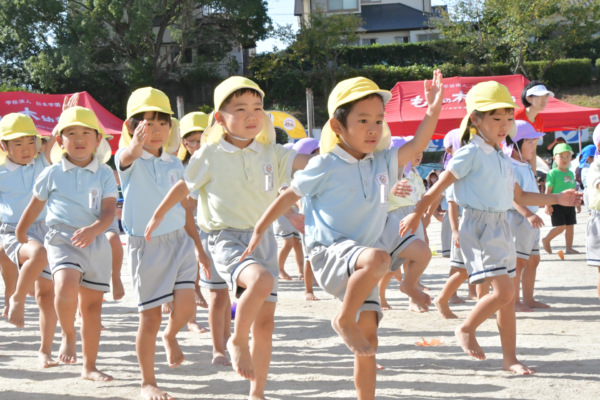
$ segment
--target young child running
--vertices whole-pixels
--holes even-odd
[[[514,207],[506,213],[506,218],[509,223],[516,250],[516,275],[514,279],[515,295],[515,312],[529,312],[536,308],[549,308],[549,306],[534,299],[534,290],[536,273],[540,260],[539,242],[540,236],[540,227],[544,225],[542,219],[536,214],[540,207],[534,206],[525,207],[514,203]],[[503,149],[507,157],[511,157],[516,183],[525,191],[539,193],[537,182],[530,165],[531,158],[535,157],[535,149],[538,139],[545,134],[537,132],[528,121],[516,120],[517,133],[513,139],[513,145],[504,143]],[[520,301],[521,281],[523,288],[523,302]]]
[[[595,159],[591,165],[586,177],[588,193],[588,202],[591,215],[587,223],[586,238],[587,265],[593,267],[597,267],[599,274],[597,292],[600,299],[600,157],[597,156],[600,149],[600,124],[595,129],[593,135],[593,142],[597,149]]]
[[[281,216],[274,222],[273,227],[275,237],[283,240],[283,245],[278,253],[279,279],[288,281],[292,280],[291,276],[285,271],[285,263],[289,254],[292,249],[294,250],[294,257],[299,273],[299,280],[304,279],[303,268],[304,260],[304,256],[300,232],[295,227],[292,221],[301,217],[302,224],[304,219],[300,216],[298,207],[294,206],[285,214]],[[280,193],[288,187],[289,183],[285,182],[280,189]]]
[[[518,361],[516,354],[516,320],[513,300],[515,291],[512,280],[516,274],[516,253],[508,222],[505,217],[505,212],[512,208],[513,200],[520,205],[542,205],[559,203],[568,206],[577,205],[581,199],[581,194],[572,190],[556,195],[544,195],[537,193],[524,192],[514,179],[512,164],[497,144],[506,141],[510,145],[516,130],[512,111],[517,107],[506,87],[496,82],[491,81],[477,84],[466,95],[467,114],[461,125],[463,147],[455,154],[438,182],[421,200],[413,213],[401,222],[401,234],[416,231],[422,214],[437,197],[453,183],[455,200],[464,210],[459,229],[459,245],[463,256],[470,282],[474,284],[491,284],[493,292],[480,298],[473,310],[455,332],[457,340],[465,353],[481,361],[486,357],[475,337],[476,329],[496,312],[503,353],[503,369],[520,374],[530,374],[536,372]],[[445,288],[452,294],[464,279],[462,274],[456,273],[450,277]]]
[[[141,397],[146,400],[155,399],[165,400],[173,397],[158,388],[154,370],[156,346],[156,339],[162,320],[161,305],[173,302],[168,324],[162,335],[169,367],[179,367],[185,358],[176,338],[177,333],[189,322],[196,307],[194,289],[199,263],[210,277],[210,262],[203,249],[186,198],[182,197],[167,214],[163,225],[145,240],[144,231],[154,212],[169,190],[182,178],[184,169],[180,160],[171,154],[178,150],[180,143],[179,130],[172,128],[170,100],[163,92],[147,86],[133,92],[127,103],[127,119],[124,124],[119,149],[115,157],[115,162],[122,184],[124,199],[122,222],[125,231],[128,235],[126,250],[136,297],[140,319],[136,342],[136,351],[142,376]]]
[[[560,205],[547,205],[545,209],[546,214],[550,215],[553,228],[548,233],[542,240],[543,247],[547,253],[552,254],[551,241],[565,231],[566,254],[580,254],[577,250],[573,249],[574,231],[574,227],[577,223],[576,211],[580,212],[580,206],[574,207],[564,207]],[[569,169],[573,154],[572,148],[567,143],[560,143],[554,147],[553,151],[554,161],[557,165],[548,174],[546,178],[546,194],[556,194],[568,190],[576,188],[575,175]]]
[[[39,319],[41,342],[38,358],[43,369],[59,364],[51,357],[52,345],[57,323],[57,318],[54,306],[54,288],[45,250],[43,246],[45,236],[48,231],[45,221],[46,213],[44,209],[26,233],[27,241],[23,244],[18,241],[14,231],[32,197],[34,185],[37,178],[50,163],[46,153],[37,156],[37,149],[41,144],[41,139],[30,116],[15,113],[4,116],[0,123],[0,146],[5,155],[5,161],[0,167],[0,218],[2,222],[0,233],[3,243],[3,251],[9,259],[2,262],[2,271],[8,295],[14,296],[14,310],[7,310],[10,315],[9,322],[23,328],[23,322],[18,305],[24,304],[26,294],[30,287],[28,283],[31,279],[35,279],[35,298],[40,310]],[[17,294],[14,290],[20,287],[21,293]],[[50,146],[54,142],[54,138],[49,138]],[[41,266],[41,274],[35,275]],[[17,265],[21,267],[20,276]]]
[[[332,326],[355,356],[354,380],[358,398],[362,400],[375,398],[376,370],[377,327],[383,315],[378,299],[377,284],[393,264],[396,269],[403,263],[391,259],[390,254],[397,259],[398,255],[396,249],[384,250],[373,247],[383,234],[388,216],[388,198],[391,186],[397,181],[399,170],[425,149],[433,133],[441,107],[443,95],[441,72],[435,71],[433,83],[425,81],[425,96],[430,106],[414,140],[402,147],[390,149],[390,132],[384,120],[384,106],[391,98],[391,93],[380,89],[373,81],[360,77],[340,82],[331,93],[328,101],[329,121],[321,131],[321,156],[312,159],[306,170],[296,173],[291,185],[269,208],[258,223],[251,241],[244,255],[250,257],[259,247],[272,222],[302,197],[310,198],[305,209],[306,223],[305,234],[307,251],[317,281],[324,290],[342,300],[342,309],[332,322]],[[408,276],[403,282],[405,290],[411,294],[417,291],[418,276],[412,278],[410,285]]]
[[[104,293],[110,290],[111,272],[111,247],[104,233],[114,219],[117,190],[116,182],[111,169],[100,162],[106,158],[97,151],[103,139],[100,133],[96,116],[91,110],[81,107],[72,107],[61,114],[58,126],[57,144],[66,152],[61,161],[44,170],[35,182],[32,198],[16,228],[17,239],[22,243],[28,243],[28,230],[47,206],[46,222],[49,230],[45,237],[45,244],[55,289],[55,309],[64,335],[59,355],[62,362],[76,363],[76,333],[74,323],[78,300],[82,316],[81,330],[83,361],[82,378],[97,381],[110,381],[113,377],[98,370],[96,364],[100,337],[102,300]]]
[[[277,189],[292,176],[292,171],[303,169],[311,156],[298,154],[294,151],[275,144],[275,131],[270,119],[263,110],[263,92],[255,82],[242,77],[231,77],[215,88],[215,110],[212,124],[203,136],[203,145],[190,160],[185,172],[185,178],[174,186],[155,212],[146,229],[146,238],[168,223],[168,211],[191,192],[199,190],[199,201],[203,205],[198,215],[201,228],[209,233],[208,246],[219,275],[226,281],[233,294],[238,298],[234,333],[227,344],[234,370],[244,378],[251,380],[250,399],[264,399],[264,392],[270,363],[278,282],[277,244],[271,229],[267,233],[268,238],[251,258],[242,261],[241,257],[249,242],[256,222],[277,196]],[[248,341],[252,329],[252,343]]]

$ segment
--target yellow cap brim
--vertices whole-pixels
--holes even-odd
[[[187,135],[193,132],[197,132],[201,133],[205,131],[206,127],[196,126],[191,126],[193,127],[189,127],[184,130],[181,131],[181,135],[183,139],[186,135]]]
[[[391,92],[384,90],[371,90],[353,93],[345,98],[341,101],[337,103],[335,107],[336,109],[345,104],[364,98],[373,94],[377,94],[381,96],[384,102],[384,106],[391,100],[392,96]],[[331,110],[331,113],[335,112],[335,110]],[[332,117],[332,115],[329,116]]]
[[[0,139],[3,140],[7,141],[16,139],[21,137],[32,136],[41,136],[37,131],[33,132],[29,131],[30,132],[16,132],[9,134],[5,135],[2,137]]]
[[[467,128],[470,117],[470,115],[466,115],[461,122],[461,124],[459,130],[461,136],[463,135]],[[515,136],[517,132],[516,123],[513,119],[513,123],[511,128],[508,134],[511,138],[515,137]],[[477,111],[481,111],[483,112],[485,111],[480,109]],[[505,107],[508,108],[515,108],[513,107]],[[491,109],[497,109],[497,107],[493,108]],[[492,110],[488,110],[486,111],[490,111]]]
[[[222,105],[222,102],[233,93],[239,90],[244,89],[250,89],[260,93],[262,99],[264,99],[265,95],[263,91],[259,88],[255,86],[249,85],[238,85],[234,87],[233,87],[227,92],[223,95],[221,100],[219,104],[215,104],[215,110],[218,111]]]
[[[68,123],[64,125],[65,126],[59,124],[58,132],[60,133],[65,129],[69,127],[75,126],[79,126],[86,127],[93,130],[100,132],[100,131],[99,127],[88,124],[82,122],[74,121],[75,122]]]
[[[127,117],[128,119],[132,117],[134,115],[144,112],[160,112],[171,115],[175,113],[172,110],[160,107],[154,106],[143,106],[131,112],[131,114]]]

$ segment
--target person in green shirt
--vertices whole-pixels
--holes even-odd
[[[558,205],[544,207],[546,214],[550,215],[553,228],[542,241],[543,247],[547,253],[552,254],[552,249],[550,243],[553,239],[565,231],[566,248],[565,254],[579,254],[578,251],[572,248],[574,235],[574,225],[577,224],[575,207],[566,207]],[[572,149],[567,143],[560,143],[554,147],[553,153],[555,162],[557,166],[548,173],[546,180],[546,194],[553,194],[576,188],[576,183],[574,173],[568,169],[572,159],[573,153]],[[577,206],[577,214],[581,211],[580,206]]]

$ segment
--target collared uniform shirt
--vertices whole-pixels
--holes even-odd
[[[198,220],[200,228],[205,231],[220,230],[228,228],[243,229],[253,228],[266,210],[274,201],[282,184],[291,178],[293,160],[297,153],[293,150],[284,148],[282,145],[264,144],[254,140],[243,150],[222,139],[218,143],[203,145],[191,158],[185,170],[185,180],[190,192],[199,191]]]
[[[460,148],[453,156],[449,163],[447,168],[457,179],[454,183],[454,196],[459,206],[489,212],[504,212],[511,209],[514,196],[514,180],[512,163],[501,149],[493,147],[485,142],[481,137],[476,135],[469,144]]]
[[[532,171],[529,163],[524,163],[517,160],[511,158],[513,166],[513,171],[516,183],[518,183],[522,190],[526,192],[530,192],[539,193],[539,190],[536,179]],[[530,211],[535,214],[539,210],[539,206],[526,206]],[[512,207],[513,211],[516,208]]]
[[[20,165],[13,162],[7,157],[4,165],[0,165],[0,222],[12,224],[17,224],[30,202],[33,195],[33,190],[35,182],[44,169],[51,165],[46,159],[43,153],[38,156],[25,165]],[[46,219],[46,207],[38,217],[36,221],[40,221]]]
[[[389,200],[388,213],[401,207],[412,206],[417,204],[417,203],[425,193],[426,189],[423,183],[423,180],[419,174],[415,169],[411,169],[407,176],[404,177],[408,179],[408,183],[412,188],[412,194],[404,198],[400,197],[390,194]],[[402,179],[401,174],[397,179]],[[399,170],[402,171],[403,169]]]
[[[144,150],[141,157],[137,159],[128,167],[124,169],[120,167],[120,154],[126,149],[119,149],[115,156],[115,163],[121,182],[124,201],[122,219],[122,225],[125,232],[131,236],[143,236],[147,225],[154,213],[169,191],[183,176],[184,167],[181,161],[174,156],[163,151],[159,157],[155,157],[150,153]],[[163,235],[177,230],[185,226],[185,210],[179,203],[166,213],[164,219],[156,230],[152,233],[152,237]]]
[[[588,194],[588,204],[589,208],[600,212],[600,189],[598,189],[598,184],[600,184],[600,158],[597,158],[590,166],[589,170],[586,177],[587,186]]]
[[[69,162],[64,154],[60,162],[45,169],[37,179],[32,193],[41,201],[47,201],[47,211],[46,222],[48,226],[59,224],[65,224],[75,228],[87,227],[97,221],[101,213],[101,203],[103,199],[113,197],[118,198],[118,191],[115,177],[109,166],[100,165],[95,155],[87,166],[79,167]]]
[[[305,169],[296,173],[290,186],[298,196],[304,196],[308,198],[304,204],[306,245],[310,247],[317,243],[329,246],[342,239],[350,239],[362,246],[370,247],[378,240],[384,229],[388,211],[388,199],[390,188],[397,182],[398,172],[398,149],[384,150],[380,152],[367,154],[363,159],[358,160],[337,145],[330,153],[312,158]]]

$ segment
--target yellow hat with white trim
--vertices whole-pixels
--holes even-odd
[[[0,125],[0,140],[4,140],[6,141],[25,136],[40,136],[31,117],[30,116],[18,113],[10,113],[1,118]]]
[[[330,119],[322,129],[320,143],[320,153],[325,154],[329,152],[339,143],[339,139],[336,133],[331,128],[330,121],[337,109],[341,106],[368,96],[373,94],[377,94],[382,97],[384,105],[391,100],[392,96],[390,91],[380,89],[377,84],[369,79],[361,77],[348,79],[338,83],[329,96],[328,105],[328,110]],[[384,119],[383,124],[383,131],[382,136],[374,151],[376,152],[389,148],[391,141],[391,133],[387,124]]]
[[[100,129],[96,115],[92,110],[79,106],[74,106],[62,112],[60,116],[57,128],[59,134],[68,127],[75,126],[83,126],[100,132]]]
[[[193,132],[204,132],[208,125],[209,119],[209,115],[202,112],[194,112],[187,114],[181,119],[180,124],[180,129],[182,138],[185,138],[185,136]],[[187,156],[188,152],[186,147],[181,143],[177,156],[182,162]]]

